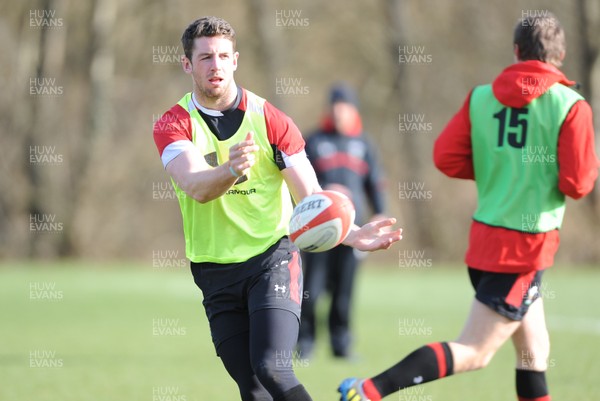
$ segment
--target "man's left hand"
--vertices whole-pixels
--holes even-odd
[[[388,218],[386,219],[378,220],[366,224],[361,227],[355,226],[351,231],[348,236],[343,242],[343,244],[353,247],[361,251],[375,251],[389,248],[394,243],[402,239],[402,229],[400,228],[392,231],[391,226],[396,223],[396,218]]]

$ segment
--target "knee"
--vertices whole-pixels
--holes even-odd
[[[518,342],[515,343],[516,347],[516,356],[517,360],[516,365],[518,369],[540,371],[545,371],[548,367],[550,352],[550,343],[547,331],[542,332],[544,333],[539,333],[533,340]]]
[[[481,369],[489,365],[490,362],[495,354],[495,350],[485,349],[478,347],[457,344],[452,348],[454,360],[454,372],[457,373]]]
[[[239,376],[233,377],[239,389],[240,395],[242,401],[259,401],[270,400],[271,398],[269,394],[265,388],[261,384],[257,377],[251,373],[250,375]]]
[[[261,358],[254,361],[253,360],[252,367],[257,378],[265,387],[269,388],[272,384],[280,382],[289,375],[293,375],[293,351],[289,350],[285,351],[277,351],[273,358]]]
[[[258,379],[261,383],[264,383],[271,380],[275,377],[276,371],[276,364],[269,361],[262,360],[253,364],[253,369]]]
[[[488,350],[475,349],[472,356],[471,360],[472,370],[476,370],[484,368],[488,366],[496,352]]]

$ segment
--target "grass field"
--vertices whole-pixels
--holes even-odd
[[[95,400],[190,401],[194,400],[227,401],[239,399],[236,388],[215,355],[210,338],[199,291],[195,287],[187,268],[152,268],[113,264],[107,266],[68,263],[59,265],[0,265],[0,382],[0,400],[48,401]],[[389,366],[416,347],[428,342],[455,338],[462,326],[472,295],[464,269],[439,268],[411,271],[372,269],[367,264],[360,274],[355,301],[356,362],[337,361],[330,357],[325,333],[321,330],[320,342],[313,359],[296,361],[296,372],[315,400],[337,400],[335,389],[342,377],[372,375]],[[548,380],[554,400],[600,400],[600,290],[600,271],[591,269],[568,269],[557,266],[546,273],[543,288],[552,343]],[[453,377],[393,395],[387,399],[403,401],[514,400],[514,352],[508,343],[498,354],[487,369]]]

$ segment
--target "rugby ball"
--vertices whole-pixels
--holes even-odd
[[[340,244],[348,235],[353,225],[355,217],[355,208],[350,198],[339,192],[326,190],[306,197],[294,208],[290,223],[290,238],[301,250],[309,252],[321,252],[329,250]]]

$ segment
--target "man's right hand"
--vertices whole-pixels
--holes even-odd
[[[234,185],[238,177],[246,175],[255,162],[255,154],[259,149],[253,138],[253,133],[249,132],[244,141],[230,147],[229,160],[215,168],[208,165],[204,156],[198,147],[192,146],[180,154],[166,165],[166,169],[169,174],[186,194],[201,203],[209,202],[221,196]]]
[[[228,161],[231,172],[238,176],[246,175],[255,162],[255,153],[260,149],[253,139],[254,133],[249,131],[245,139],[245,140],[230,147],[229,154],[229,161]]]

